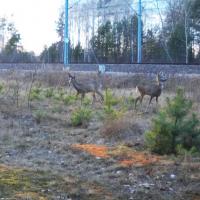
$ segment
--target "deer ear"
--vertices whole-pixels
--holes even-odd
[[[68,75],[70,78],[75,78],[75,76],[72,76],[69,72]]]

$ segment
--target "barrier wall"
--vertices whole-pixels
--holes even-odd
[[[179,65],[159,64],[106,64],[105,67],[105,71],[108,72],[114,72],[135,73],[156,73],[160,71],[163,71],[164,73],[173,74],[200,74],[200,65]],[[32,63],[28,64],[21,63],[23,64],[7,63],[0,63],[0,70],[7,70],[11,69],[18,70],[36,70],[34,69],[41,70],[54,70],[58,71],[63,69],[65,65],[61,64],[50,64]],[[96,64],[69,64],[68,66],[70,70],[75,71],[97,71],[98,69],[98,65]]]

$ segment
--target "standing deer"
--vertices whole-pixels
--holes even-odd
[[[79,96],[77,95],[81,94],[81,103],[84,98],[86,93],[88,93],[92,92],[93,96],[93,104],[96,99],[95,93],[96,93],[101,97],[101,101],[105,100],[104,99],[103,95],[102,94],[99,90],[101,85],[99,80],[90,80],[83,82],[78,82],[75,77],[76,76],[73,76],[69,73],[68,72],[69,78],[69,85],[71,85],[72,84],[74,88],[75,88],[77,92],[76,96]],[[98,72],[98,76],[100,75]]]
[[[140,96],[137,97],[135,101],[135,109],[137,104],[137,103],[140,99],[140,104],[142,104],[143,97],[146,95],[150,96],[149,104],[148,105],[146,109],[147,110],[149,106],[150,105],[153,98],[156,97],[156,101],[158,104],[158,98],[161,94],[162,90],[162,86],[163,82],[164,82],[168,79],[160,76],[162,75],[159,72],[156,76],[156,80],[157,84],[149,85],[144,85],[146,86],[141,85],[137,85],[136,87],[136,91],[139,91],[140,95]]]

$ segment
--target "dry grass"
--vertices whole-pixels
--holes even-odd
[[[94,116],[86,129],[80,127],[76,128],[70,126],[70,117],[74,109],[80,107],[80,99],[76,100],[68,104],[64,103],[60,96],[52,97],[47,97],[43,95],[41,99],[35,99],[31,101],[31,106],[27,107],[27,96],[30,86],[31,72],[22,74],[13,72],[0,75],[2,82],[6,88],[0,95],[1,104],[0,109],[1,114],[0,118],[1,128],[1,157],[2,163],[9,162],[10,164],[35,166],[41,169],[50,170],[60,173],[60,170],[80,177],[80,175],[91,177],[91,181],[97,177],[106,179],[104,181],[116,188],[116,182],[126,182],[128,179],[128,184],[135,185],[127,176],[111,180],[109,176],[117,175],[115,170],[106,175],[102,170],[102,176],[97,176],[96,171],[99,166],[99,172],[105,166],[111,167],[116,166],[122,168],[140,166],[140,168],[134,168],[135,177],[141,180],[137,174],[147,166],[148,169],[152,164],[160,167],[162,173],[163,165],[173,162],[162,157],[156,156],[144,151],[137,151],[135,148],[143,150],[143,133],[149,129],[151,119],[162,106],[166,104],[165,98],[174,96],[177,87],[183,87],[188,97],[195,101],[194,112],[199,111],[199,86],[200,78],[179,78],[171,77],[167,83],[159,100],[159,106],[153,101],[148,113],[137,113],[132,107],[128,107],[123,117],[115,120],[103,121],[103,105],[97,102],[93,105],[86,105],[94,112]],[[9,184],[11,179],[19,184],[23,186],[21,176],[26,177],[27,173],[20,175],[16,177],[8,168],[0,166],[0,172],[2,172],[2,178],[6,173],[5,179],[1,179],[3,185],[7,184],[11,187],[8,191],[11,197],[15,196],[21,199],[38,199],[53,196],[55,192],[49,194],[41,192],[43,185],[37,190],[34,189],[38,187],[37,179],[44,180],[44,187],[60,189],[61,182],[68,193],[73,190],[72,199],[76,199],[77,195],[81,190],[77,186],[80,182],[80,180],[67,184],[62,180],[58,178],[56,187],[49,185],[51,179],[55,180],[55,176],[49,174],[45,174],[45,181],[43,174],[31,173],[28,177],[28,181],[23,184],[33,184],[33,189],[23,191],[19,190],[12,192],[12,188]],[[106,83],[105,85],[110,88],[116,97],[122,97],[122,100],[126,100],[130,97],[136,98],[135,87],[136,84],[151,81],[144,76],[130,75],[124,77],[120,76],[118,77],[106,75],[105,79]],[[67,74],[62,72],[47,72],[42,74],[38,73],[34,82],[33,87],[39,87],[45,90],[50,87],[53,87],[56,94],[60,94],[60,87],[66,96],[76,93],[74,89],[67,86]],[[199,165],[187,165],[185,168],[186,177],[185,181],[192,180],[199,181]],[[96,187],[93,181],[90,185],[86,184],[83,190],[92,193],[104,195],[105,191],[100,187]],[[47,114],[41,119],[41,123],[37,124],[33,113],[38,110],[44,111]],[[81,163],[82,155],[78,153],[79,151],[91,155],[89,165],[92,173],[85,172],[89,169],[87,160],[83,159]],[[121,103],[112,107],[117,111],[121,109],[127,102]],[[19,107],[15,99],[16,95],[14,91],[18,91],[19,88]],[[88,74],[79,76],[77,72],[77,78],[84,79],[88,79]],[[146,108],[148,101],[148,97],[145,97],[142,108]],[[89,194],[83,199],[92,199]],[[126,144],[131,141],[132,145],[118,145],[121,144]],[[98,161],[92,157],[102,158],[102,160]],[[180,169],[180,165],[178,166],[173,165],[175,169]],[[81,188],[85,183],[85,179],[81,184]],[[15,160],[16,154],[20,159]],[[165,173],[172,173],[169,169]],[[135,146],[136,142],[141,146]],[[175,180],[177,184],[181,187],[177,180]],[[98,167],[97,162],[101,163]],[[105,199],[96,197],[96,199]],[[38,154],[33,150],[36,149]],[[117,191],[113,191],[113,195]],[[71,151],[71,148],[76,151]],[[196,173],[191,174],[191,171]],[[43,117],[39,115],[36,117]]]
[[[123,118],[115,119],[110,119],[106,120],[100,130],[100,132],[103,136],[108,137],[117,137],[117,136],[125,131],[126,131],[131,128],[132,124],[130,121],[131,120],[124,117]]]

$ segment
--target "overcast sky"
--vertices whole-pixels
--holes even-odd
[[[53,42],[57,41],[56,24],[55,22],[58,20],[60,8],[64,5],[64,0],[0,0],[0,17],[5,17],[14,22],[16,28],[21,35],[22,40],[21,41],[23,46],[25,50],[29,51],[33,51],[38,55],[43,49],[44,45],[49,45]]]

